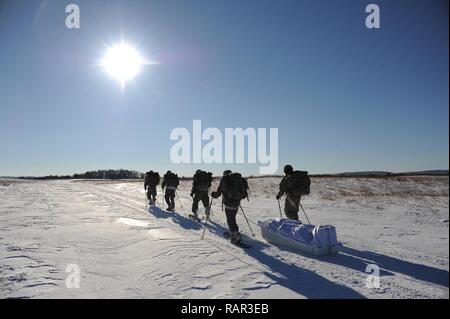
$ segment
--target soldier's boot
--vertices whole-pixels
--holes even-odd
[[[240,242],[241,238],[240,233],[238,231],[234,231],[230,233],[230,240],[233,244],[238,243]]]

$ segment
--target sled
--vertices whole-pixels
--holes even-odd
[[[260,222],[259,225],[261,228],[261,232],[262,236],[266,241],[275,245],[292,249],[298,251],[317,256],[321,256],[337,254],[340,250],[342,248],[342,244],[336,240],[335,244],[325,245],[319,245],[313,240],[308,241],[308,240],[303,241],[292,238],[287,236],[280,232],[273,229],[273,227],[267,227],[272,222],[277,222],[281,224],[285,219],[281,220],[277,219],[275,220],[268,220],[264,222]],[[316,226],[312,225],[304,225],[311,229],[311,234]]]

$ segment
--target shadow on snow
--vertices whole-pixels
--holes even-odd
[[[364,271],[367,264],[375,264],[381,268],[379,269],[403,274],[409,276],[418,280],[449,287],[449,272],[445,270],[403,260],[393,257],[374,252],[358,250],[350,247],[344,247],[341,252],[345,253],[333,257],[338,257],[326,261],[333,263],[349,267],[358,270]]]
[[[243,235],[244,241],[250,243],[252,248],[244,250],[248,255],[267,267],[269,270],[262,273],[280,285],[308,298],[366,298],[351,288],[331,281],[326,278],[321,276],[314,272],[306,269],[301,268],[294,264],[288,263],[269,255],[264,252],[264,248],[268,247],[269,245],[258,240],[254,240],[247,236]],[[223,232],[227,230],[219,224],[212,221],[209,228],[210,232],[222,236]]]
[[[185,217],[178,213],[177,212],[171,213],[161,210],[161,208],[154,206],[156,207],[150,207],[148,211],[154,216],[159,219],[160,218],[171,218],[173,222],[174,222],[183,228],[187,230],[198,230],[202,228],[202,225],[195,221],[189,218]]]
[[[267,254],[263,250],[270,245],[243,235],[244,241],[250,243],[252,248],[244,250],[248,255],[269,268],[264,274],[279,284],[308,298],[365,298],[360,293],[348,287],[329,280],[309,270],[301,268],[294,264],[285,262]],[[274,245],[279,248],[302,256],[345,267],[364,273],[368,264],[375,264],[380,266],[380,276],[392,276],[394,272],[403,274],[419,280],[441,285],[447,287],[449,286],[449,271],[411,262],[374,252],[358,250],[354,248],[344,246],[339,254],[331,256],[323,256],[319,257],[299,252],[288,248]],[[168,213],[155,206],[150,212],[157,218],[167,218],[171,217],[173,221],[185,229],[190,230],[200,230],[202,225],[177,213]],[[229,230],[214,221],[208,221],[208,233],[223,237],[223,233]]]

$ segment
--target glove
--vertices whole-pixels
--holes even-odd
[[[194,196],[194,192],[191,192],[190,195],[192,198]]]
[[[279,192],[276,196],[276,199],[279,200],[280,200],[280,199],[282,196]]]
[[[219,196],[217,192],[213,192],[212,191],[211,196],[216,199],[216,198],[220,197]]]

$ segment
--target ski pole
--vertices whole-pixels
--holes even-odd
[[[281,209],[280,201],[281,200],[277,199],[279,209],[280,217],[281,218],[282,218],[282,214]]]
[[[244,218],[245,218],[251,232],[253,237],[255,237],[255,234],[254,234],[252,229],[247,218],[243,209],[241,205],[238,206],[241,208]]]
[[[211,200],[209,206],[209,215],[213,214],[212,213],[212,203],[214,198],[211,196]]]
[[[209,195],[210,188],[208,188],[208,196],[210,196],[211,196],[211,199],[209,207],[209,212],[211,216],[212,214],[212,203],[214,198],[212,197],[212,192],[211,195]]]
[[[146,190],[145,188],[144,195],[145,199],[146,207],[148,207],[148,201],[146,191]]]
[[[302,209],[303,213],[304,211],[305,216],[308,221],[309,224],[311,225],[311,224],[307,215],[306,214],[305,210],[304,210],[302,205],[300,200],[299,204]]]
[[[164,195],[163,197],[162,193],[159,201],[159,207],[162,207],[164,199]],[[155,195],[158,196],[158,194]]]
[[[205,238],[204,237],[207,226],[207,222],[208,224],[210,214],[208,214],[205,222],[203,233],[201,239]],[[213,200],[213,198],[211,198],[210,207],[211,207]]]
[[[178,200],[181,208],[183,208],[183,206],[179,197],[178,194],[177,190],[175,188],[175,193]]]

